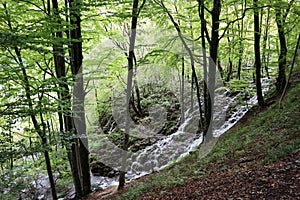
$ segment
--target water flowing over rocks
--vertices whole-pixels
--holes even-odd
[[[186,108],[185,115],[185,121],[180,124],[180,109],[170,110],[168,114],[169,120],[173,122],[166,126],[166,122],[161,130],[172,130],[170,131],[161,131],[165,134],[149,134],[149,137],[143,138],[138,138],[132,137],[130,141],[129,152],[127,159],[127,170],[126,177],[128,181],[162,169],[172,162],[176,162],[199,146],[203,141],[203,134],[195,132],[199,118],[198,104],[195,104],[193,110]],[[90,149],[98,154],[91,154],[90,163],[91,161],[91,180],[94,189],[103,189],[118,184],[118,179],[121,163],[121,159],[125,152],[120,148],[115,148],[122,145],[122,135],[124,130],[120,129],[117,124],[112,115],[103,124],[101,131],[97,131],[89,136],[89,140],[98,142],[91,144]],[[229,90],[223,90],[216,95],[215,100],[216,104],[214,118],[217,122],[213,129],[213,136],[218,137],[228,130],[243,117],[250,108],[257,103],[257,96],[249,91],[254,91],[254,87],[249,87],[247,92],[238,93],[232,97]],[[49,189],[49,183],[46,175],[41,175],[37,183],[32,183],[35,188],[40,191],[35,197],[37,199],[51,199],[51,193]],[[69,199],[74,193],[74,189],[72,185],[68,185],[64,196]],[[270,79],[262,78],[264,93],[268,91]],[[246,103],[240,105],[241,98],[247,96]],[[29,191],[23,191],[23,198],[30,196]],[[218,104],[218,101],[222,101],[222,104]],[[113,135],[118,132],[120,134]],[[145,135],[148,133],[142,133]]]
[[[130,154],[128,158],[127,179],[129,180],[134,179],[153,172],[161,170],[171,162],[177,161],[199,146],[202,143],[203,139],[202,133],[198,134],[195,133],[197,122],[199,119],[197,105],[195,105],[194,110],[187,109],[185,112],[185,121],[179,126],[175,122],[176,131],[169,135],[159,135],[156,137],[151,137],[136,141],[130,148],[133,153]],[[213,129],[213,133],[214,137],[218,137],[228,130],[243,117],[250,108],[257,103],[257,98],[254,92],[254,85],[243,92],[231,97],[230,97],[230,91],[226,89],[218,93],[215,98],[216,106],[215,108],[214,119],[216,123]],[[263,91],[264,93],[268,91],[270,79],[264,78],[262,80],[264,90]],[[240,99],[246,97],[244,105],[240,105]],[[114,165],[116,170],[121,169],[115,163]],[[176,118],[176,122],[180,121],[180,118]],[[222,120],[222,118],[226,118],[226,121]],[[120,152],[117,152],[118,156],[120,156]],[[224,103],[218,104],[219,101]],[[105,185],[109,185],[106,182]]]

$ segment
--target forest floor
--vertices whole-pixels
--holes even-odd
[[[199,154],[201,148],[187,156],[178,163],[171,165],[163,170],[130,182],[126,186],[122,191],[117,191],[115,187],[108,188],[102,191],[94,192],[85,200],[112,199],[160,199],[164,200],[171,199],[300,199],[300,84],[300,73],[296,73],[293,78],[287,94],[283,102],[283,108],[279,108],[279,96],[268,99],[268,105],[264,108],[254,108],[250,111],[230,130],[221,136],[211,152],[205,157],[200,159]]]

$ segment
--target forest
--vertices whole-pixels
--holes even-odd
[[[254,107],[264,110],[275,102],[271,98],[280,97],[277,109],[284,109],[284,101],[295,71],[299,70],[300,16],[300,1],[293,0],[148,0],[0,0],[0,195],[0,199],[81,199],[94,192],[114,185],[121,192],[128,182],[152,173],[156,173],[198,151],[197,159],[203,158],[211,152],[222,134],[230,129]],[[299,136],[300,130],[294,127]],[[298,144],[292,148],[300,149]]]

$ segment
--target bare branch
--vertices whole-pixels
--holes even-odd
[[[287,9],[286,8],[286,12],[283,16],[283,18],[284,20],[287,16],[288,15],[293,3],[294,3],[294,0],[291,0]]]
[[[254,8],[253,7],[249,8],[245,8],[241,17],[237,18],[234,20],[229,22],[225,28],[222,34],[219,38],[220,41],[224,36],[227,31],[227,30],[231,24],[233,24],[238,21],[243,19],[245,16],[247,11],[250,10],[254,9],[258,8],[256,9],[270,7],[270,5],[265,5],[267,6],[263,6]]]
[[[139,9],[137,14],[137,18],[138,17],[140,13],[146,2],[146,0],[143,0],[142,4]]]
[[[204,6],[204,8],[208,13],[212,14],[212,10],[211,12],[207,7]]]

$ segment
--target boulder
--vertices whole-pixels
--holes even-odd
[[[91,163],[91,171],[94,176],[100,176],[107,177],[111,178],[116,176],[120,173],[119,172],[108,166],[107,166],[101,162],[100,161],[96,161]]]

